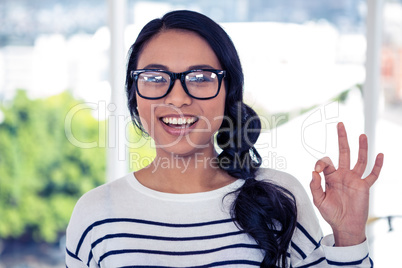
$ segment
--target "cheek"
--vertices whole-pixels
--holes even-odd
[[[215,100],[216,101],[210,103],[207,108],[208,114],[207,118],[208,117],[211,121],[210,121],[212,128],[213,132],[216,132],[220,127],[224,118],[225,99],[225,95],[223,93],[223,96],[219,96],[219,98],[213,100]]]
[[[151,121],[155,120],[152,118],[153,111],[152,113],[152,104],[149,100],[145,100],[137,97],[137,100],[139,100],[137,104],[137,107],[141,123],[143,127],[149,135],[150,133],[151,135],[150,130],[151,132],[151,127],[154,122]]]

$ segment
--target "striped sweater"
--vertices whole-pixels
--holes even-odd
[[[241,186],[245,181],[238,180],[222,188],[207,192],[188,194],[174,194],[158,192],[145,187],[136,180],[132,173],[122,178],[101,186],[87,193],[78,201],[71,218],[67,231],[66,266],[71,268],[80,267],[191,267],[259,267],[264,255],[255,240],[238,228],[230,218],[229,209],[234,197],[233,195],[223,196]],[[270,169],[260,169],[257,179],[272,181],[290,190],[296,196],[298,212],[298,222],[288,252],[287,264],[291,267],[372,267],[372,263],[368,255],[368,247],[367,242],[351,247],[333,247],[334,242],[332,234],[323,238],[317,219],[308,196],[299,182],[288,174]]]

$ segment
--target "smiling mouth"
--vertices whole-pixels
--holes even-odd
[[[186,128],[190,127],[198,121],[198,118],[196,117],[161,117],[160,120],[166,125],[170,127],[177,128]]]

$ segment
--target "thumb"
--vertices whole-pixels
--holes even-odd
[[[319,208],[325,197],[325,194],[321,185],[321,177],[319,173],[315,171],[313,171],[312,174],[312,180],[310,184],[310,188],[312,193],[313,198],[313,202],[316,207]]]

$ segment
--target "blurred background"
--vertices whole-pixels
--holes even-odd
[[[186,1],[182,0],[159,1],[131,0],[0,0],[0,267],[64,267],[64,234],[73,208],[79,197],[90,189],[150,163],[155,155],[152,143],[132,127],[126,108],[124,88],[124,72],[125,56],[142,26],[150,20],[174,9],[189,9],[202,12],[221,24],[233,39],[241,58],[245,75],[245,101],[256,109],[263,119],[264,129],[256,146],[263,159],[263,166],[286,171],[297,177],[309,193],[308,187],[315,161],[327,154],[335,160],[337,155],[336,122],[345,121],[351,145],[352,161],[356,161],[359,133],[368,132],[373,156],[379,152],[385,153],[385,163],[380,179],[373,189],[368,231],[373,258],[377,267],[400,267],[397,261],[402,235],[402,176],[399,170],[402,142],[402,0],[308,0],[221,0]],[[375,28],[376,54],[369,51],[371,26]],[[322,221],[323,233],[330,233],[328,226]],[[372,54],[379,61],[368,61]],[[368,72],[371,63],[374,73]]]

